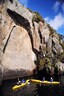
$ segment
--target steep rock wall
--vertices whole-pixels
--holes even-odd
[[[36,57],[32,49],[32,44],[30,36],[30,33],[32,29],[31,30],[31,26],[32,22],[31,24],[32,13],[31,13],[25,8],[21,5],[20,5],[18,1],[14,0],[16,1],[14,3],[13,0],[12,1],[10,0],[6,0],[6,3],[5,1],[0,3],[1,5],[0,12],[1,10],[1,16],[0,31],[2,35],[0,39],[1,39],[0,42],[0,47],[2,56],[1,55],[0,57],[2,57],[1,59],[1,64],[3,67],[3,71],[0,72],[1,73],[4,75],[0,75],[1,77],[3,76],[2,80],[3,79],[8,79],[15,78],[19,76],[21,77],[26,76],[33,74],[33,71],[35,68],[36,67],[34,62],[36,58]],[[23,11],[18,10],[20,9]],[[26,15],[27,13],[28,15],[28,16]]]

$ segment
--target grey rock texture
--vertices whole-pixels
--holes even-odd
[[[34,48],[39,51],[40,42],[40,38],[39,34],[38,30],[39,32],[38,28],[39,30],[39,24],[36,22],[34,22],[34,29],[33,36],[33,40]]]
[[[23,28],[19,26],[18,26],[14,28],[12,32],[11,36],[9,40],[4,54],[3,55],[2,63],[4,67],[4,78],[9,77],[9,78],[13,76],[13,73],[11,76],[12,71],[14,73],[15,72],[15,75],[18,76],[30,75],[33,70],[35,67],[34,61],[35,59],[35,54],[33,53],[31,44],[30,39],[26,30]],[[17,71],[19,71],[20,75],[18,74],[17,73],[16,75]],[[25,72],[22,71],[23,69],[24,71]],[[27,72],[30,71],[29,73]],[[8,72],[8,76],[7,74]]]
[[[62,53],[63,51],[62,47],[59,43],[59,41],[54,35],[53,38],[54,46],[57,51],[57,53]]]
[[[30,14],[33,14],[29,12],[28,9],[24,8],[24,6],[19,4],[18,1],[14,1],[13,3],[9,2],[12,0],[7,0],[9,1],[5,0],[7,1],[3,3],[5,4],[1,4],[1,8],[0,10],[2,11],[1,14],[1,21],[0,25],[1,29],[0,30],[1,34],[0,37],[1,35],[0,40],[1,38],[0,43],[0,47],[2,55],[1,64],[3,67],[3,79],[8,79],[15,78],[19,76],[21,77],[26,76],[33,74],[33,71],[35,68],[36,67],[34,62],[36,58],[36,57],[32,49],[32,45],[31,40],[29,34],[30,31],[31,33],[31,25],[29,24],[33,24],[31,22],[32,15]],[[21,9],[21,13],[20,11]],[[28,13],[28,17],[27,15]]]

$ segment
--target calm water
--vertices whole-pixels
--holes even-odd
[[[40,86],[39,84],[31,84],[24,87],[16,91],[14,91],[12,90],[12,86],[14,86],[16,84],[17,80],[18,79],[13,80],[9,80],[5,81],[2,82],[2,86],[0,86],[0,96],[64,96],[64,76],[60,76],[62,77],[60,78],[61,84],[59,85],[44,85]]]

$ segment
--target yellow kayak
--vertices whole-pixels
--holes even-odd
[[[25,83],[22,83],[18,85],[13,86],[12,89],[12,90],[16,90],[21,88],[25,86],[29,83],[30,79],[28,79],[28,81],[27,79]]]
[[[56,85],[60,84],[60,82],[56,82],[56,81],[51,82],[47,81],[49,82],[43,81],[42,80],[41,84],[46,84],[50,85],[48,84]]]
[[[52,82],[46,81],[42,81],[35,79],[28,79],[28,81],[27,79],[25,83],[22,83],[18,85],[13,86],[12,89],[12,90],[16,90],[21,88],[25,86],[31,82],[32,83],[36,83],[39,84],[37,83],[42,84],[47,84],[45,85],[49,84],[56,85],[61,83],[59,82],[54,81]]]
[[[48,81],[42,81],[35,79],[33,79],[29,80],[33,83],[48,83]]]
[[[53,84],[56,85],[61,83],[56,81],[51,82],[47,81],[42,81],[34,79],[31,79],[31,82],[34,83],[46,84]]]
[[[60,84],[60,82],[54,81],[53,82],[49,82],[49,84],[54,84],[55,85]]]
[[[20,88],[25,86],[27,84],[25,83],[21,83],[20,85],[16,85],[12,87],[12,90],[15,90],[20,89]]]
[[[29,80],[33,83],[40,83],[42,81],[39,80],[33,79]]]

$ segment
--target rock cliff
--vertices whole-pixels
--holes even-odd
[[[22,76],[27,76],[33,74],[33,70],[36,68],[35,61],[35,60],[38,61],[39,57],[41,57],[43,58],[45,54],[46,59],[47,57],[51,63],[51,65],[54,58],[54,60],[60,58],[57,56],[61,56],[62,53],[63,55],[64,49],[63,45],[64,43],[63,39],[59,38],[62,36],[58,34],[57,34],[55,30],[54,29],[50,27],[50,25],[46,23],[42,17],[36,12],[32,12],[28,9],[24,7],[24,6],[20,4],[18,0],[0,0],[0,70],[0,77],[4,79],[9,79],[14,78],[19,76],[24,77]],[[60,61],[62,61],[63,57],[62,57]]]
[[[28,9],[24,8],[24,6],[23,5],[19,5],[21,4],[16,0],[3,0],[0,4],[0,35],[1,33],[0,37],[1,35],[0,39],[0,43],[1,57],[0,55],[1,59],[1,64],[3,67],[3,72],[1,73],[3,77],[3,79],[7,79],[16,77],[21,76],[21,77],[26,76],[33,74],[33,69],[34,71],[35,66],[34,62],[36,58],[35,54],[32,49],[32,44],[31,40],[30,35],[32,31],[31,32],[32,28],[31,30],[32,26],[31,28],[32,24],[32,13],[30,13]]]

